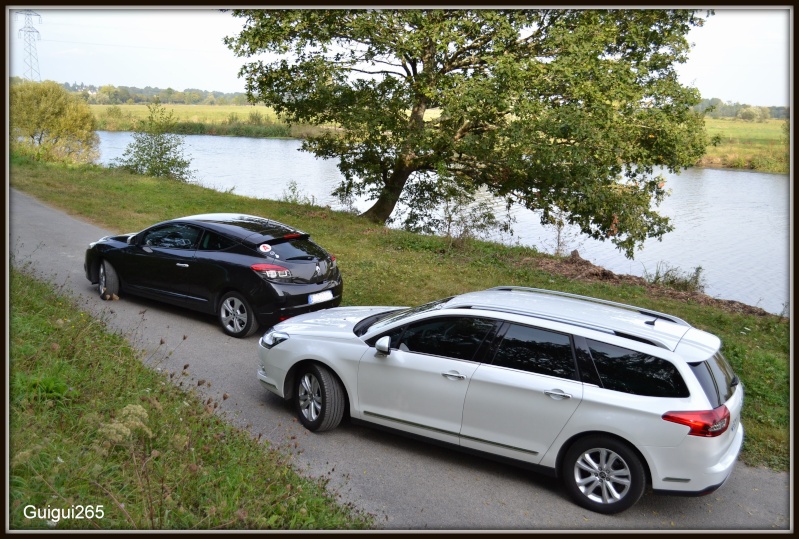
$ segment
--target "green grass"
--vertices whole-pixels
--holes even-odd
[[[10,425],[9,527],[13,530],[60,529],[142,530],[277,529],[368,529],[370,518],[336,502],[334,494],[326,492],[324,481],[305,480],[290,467],[289,458],[228,424],[216,411],[226,396],[201,401],[198,395],[166,375],[145,366],[140,353],[130,347],[122,336],[108,332],[103,322],[90,317],[50,284],[36,280],[24,269],[12,269],[10,277]],[[31,509],[75,510],[79,506],[92,508],[95,519],[62,518],[29,518]]]
[[[178,105],[170,104],[164,106],[167,111],[172,113],[175,124],[174,133],[185,135],[203,135],[234,136],[260,138],[301,138],[325,128],[302,125],[288,126],[279,119],[272,108],[261,105],[238,106],[234,105],[219,106],[205,105]],[[149,112],[147,106],[142,105],[88,105],[97,121],[97,129],[111,131],[135,131],[138,122],[147,119]]]
[[[457,245],[444,238],[420,235],[374,225],[356,216],[319,207],[243,197],[187,184],[130,175],[97,167],[64,167],[11,159],[10,184],[74,215],[118,233],[137,231],[153,223],[178,216],[224,210],[267,216],[302,228],[337,257],[345,280],[344,305],[414,305],[453,294],[500,285],[515,285],[548,288],[603,298],[674,314],[722,338],[725,353],[748,389],[743,419],[747,432],[742,461],[752,465],[763,465],[786,471],[789,463],[789,320],[773,315],[763,316],[726,311],[690,297],[656,293],[642,284],[580,281],[540,269],[539,263],[553,258],[531,248],[472,241]]]
[[[783,129],[785,120],[769,120],[765,122],[753,122],[731,119],[716,119],[706,118],[706,127],[710,137],[718,136],[720,140],[719,146],[709,146],[705,156],[700,162],[700,166],[735,168],[787,174],[790,166],[789,149]]]

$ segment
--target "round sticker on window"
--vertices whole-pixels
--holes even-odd
[[[272,250],[272,249],[271,245],[267,244],[261,244],[258,248],[261,252],[268,253]]]

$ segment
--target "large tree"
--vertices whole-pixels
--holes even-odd
[[[693,164],[704,154],[706,139],[702,116],[690,109],[701,100],[697,90],[678,83],[674,64],[685,61],[690,48],[684,36],[704,19],[688,10],[316,10],[234,10],[232,14],[245,20],[242,31],[225,42],[239,56],[253,59],[241,68],[250,100],[265,102],[287,121],[334,125],[342,129],[306,139],[302,147],[320,157],[338,158],[345,180],[340,190],[357,195],[367,194],[375,203],[364,216],[385,223],[400,200],[407,202],[413,219],[421,216],[412,210],[446,198],[454,189],[471,193],[480,188],[541,213],[542,222],[549,222],[556,211],[593,238],[610,239],[629,256],[648,237],[660,237],[672,227],[653,208],[665,195],[658,167],[675,172]]]
[[[30,154],[39,160],[88,163],[93,162],[99,155],[99,139],[96,133],[96,122],[88,106],[78,95],[72,94],[56,82],[51,81],[39,82],[23,81],[11,83],[9,93],[9,109],[10,147],[15,151]]]

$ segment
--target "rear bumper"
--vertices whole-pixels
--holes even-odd
[[[278,294],[278,299],[254,306],[255,314],[260,325],[266,327],[273,325],[283,320],[302,314],[339,306],[342,300],[343,288],[343,281],[340,279],[336,281],[330,281],[322,285],[274,285],[275,290]],[[333,296],[331,300],[313,304],[309,303],[309,296],[330,290]]]
[[[739,424],[734,433],[734,439],[722,454],[716,455],[706,447],[708,442],[712,443],[712,439],[687,437],[686,444],[678,448],[646,448],[651,458],[649,462],[656,461],[658,465],[649,467],[652,474],[652,491],[662,494],[689,496],[702,496],[713,492],[722,486],[731,475],[743,444],[744,432],[743,426]]]

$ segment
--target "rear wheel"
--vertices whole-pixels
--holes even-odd
[[[567,452],[563,462],[562,474],[567,491],[577,504],[596,512],[608,514],[624,511],[636,503],[643,494],[645,487],[645,471],[637,454],[625,443],[606,436],[592,436],[577,441]]]
[[[246,299],[236,292],[229,292],[221,299],[218,310],[218,319],[224,331],[229,335],[238,338],[243,338],[251,335],[258,329],[258,323],[255,318],[254,313]]]
[[[338,379],[326,368],[320,365],[310,364],[300,371],[296,380],[296,385],[294,394],[295,406],[300,421],[308,430],[321,432],[335,428],[341,421],[345,408],[344,392]]]
[[[119,296],[119,278],[113,267],[107,260],[102,260],[99,267],[98,292],[102,300],[109,300]]]

